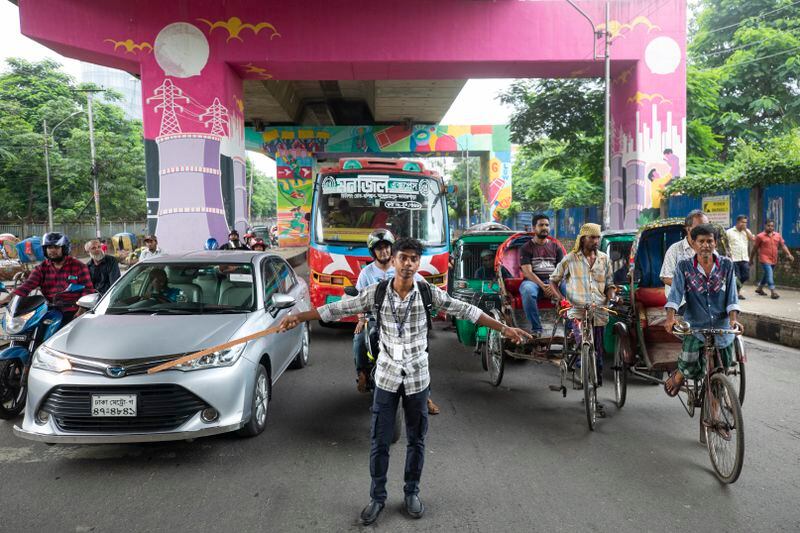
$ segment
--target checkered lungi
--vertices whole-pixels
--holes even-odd
[[[702,355],[703,341],[694,336],[690,335],[685,337],[682,343],[682,347],[678,362],[678,368],[685,377],[692,379],[698,378],[705,372],[705,359]],[[733,342],[723,348],[719,348],[723,364],[727,368],[733,365]]]

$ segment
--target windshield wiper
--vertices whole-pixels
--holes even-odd
[[[206,309],[199,311],[203,314],[237,314],[250,312],[248,310],[225,308],[223,309]]]
[[[127,314],[148,314],[152,315],[165,314],[179,314],[183,315],[188,314],[194,314],[190,311],[180,309],[168,308],[155,309],[149,308],[140,308],[138,309],[130,309],[114,310],[106,314],[118,315]]]

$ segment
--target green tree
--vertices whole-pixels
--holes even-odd
[[[455,195],[448,196],[449,214],[451,219],[461,218],[466,216],[467,169],[469,166],[470,198],[470,210],[474,213],[481,213],[481,206],[485,205],[486,201],[481,190],[481,172],[479,159],[474,157],[461,159],[457,164],[450,177],[450,183],[456,185],[457,191]]]
[[[81,110],[86,109],[86,93],[80,92],[72,79],[61,71],[58,63],[48,60],[35,63],[13,58],[7,60],[8,71],[0,74],[0,218],[40,221],[47,219],[47,201],[44,156],[43,120],[47,120],[50,129],[64,119],[68,119],[56,132],[55,137],[49,136],[51,180],[53,191],[54,217],[57,223],[93,220],[94,210],[87,114]],[[93,107],[97,171],[103,219],[143,219],[146,215],[144,153],[141,121],[130,121],[114,103],[120,96],[108,90],[102,100],[95,99]]]
[[[251,206],[251,217],[255,219],[259,219],[275,217],[277,212],[277,186],[275,178],[268,176],[260,170],[254,167],[248,157],[247,162],[247,176],[253,178],[253,194]]]

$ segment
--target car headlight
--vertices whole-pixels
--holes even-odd
[[[218,351],[186,363],[181,364],[173,367],[182,371],[189,371],[210,368],[215,368],[229,366],[233,365],[239,358],[244,351],[248,343],[244,343],[226,350]]]
[[[35,352],[32,365],[35,368],[49,371],[59,373],[71,370],[72,366],[66,355],[42,345]]]
[[[16,334],[20,332],[24,327],[26,323],[34,314],[36,310],[30,312],[23,315],[14,316],[6,319],[5,324],[5,329],[6,333],[11,334]]]

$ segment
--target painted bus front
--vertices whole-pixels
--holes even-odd
[[[449,251],[449,228],[447,198],[447,190],[441,178],[414,160],[364,158],[360,159],[343,159],[334,167],[323,168],[316,177],[311,215],[308,261],[310,272],[310,295],[315,308],[340,299],[346,286],[355,285],[361,269],[372,261],[366,243],[368,235],[377,228],[387,228],[396,237],[415,237],[424,244],[424,253],[420,263],[419,273],[431,283],[445,290],[447,283]]]

